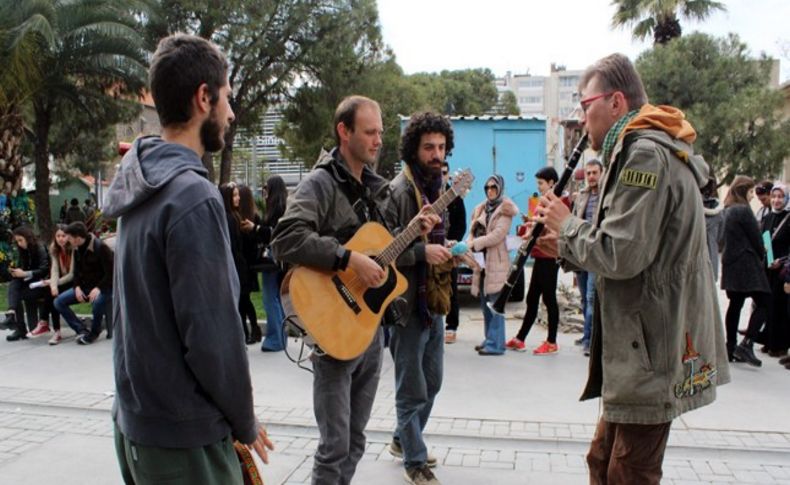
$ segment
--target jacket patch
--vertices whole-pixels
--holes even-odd
[[[630,169],[625,169],[621,173],[619,179],[622,184],[637,187],[655,190],[657,186],[657,174],[648,172]]]
[[[686,332],[686,347],[685,352],[682,357],[682,362],[687,368],[687,376],[682,382],[675,385],[674,394],[678,399],[692,396],[708,388],[712,385],[712,379],[717,373],[716,368],[709,363],[702,363],[697,361],[703,360],[699,353],[695,350],[690,335]],[[701,364],[698,369],[697,364]]]

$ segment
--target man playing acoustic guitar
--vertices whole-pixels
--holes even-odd
[[[382,143],[382,119],[378,103],[362,96],[351,96],[344,99],[335,110],[334,123],[337,147],[321,155],[314,168],[298,186],[288,202],[286,211],[274,231],[271,249],[276,260],[326,271],[352,270],[365,288],[377,287],[385,276],[385,270],[366,254],[347,249],[343,246],[363,224],[370,221],[383,222],[380,212],[389,195],[387,181],[376,174],[370,166],[377,160]],[[313,388],[314,411],[320,434],[320,441],[315,455],[312,479],[314,485],[349,485],[365,449],[364,430],[369,418],[376,392],[382,363],[383,336],[380,329],[363,355],[349,360],[339,360],[326,355],[312,357],[314,377]],[[440,219],[426,211],[419,216],[425,233]],[[317,306],[328,302],[315,301]]]

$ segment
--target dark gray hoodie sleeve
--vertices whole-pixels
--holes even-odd
[[[220,200],[212,198],[199,204],[167,229],[165,259],[170,277],[169,285],[173,302],[176,324],[181,335],[185,360],[203,390],[216,404],[230,425],[235,438],[246,444],[254,443],[257,432],[257,423],[254,413],[250,373],[238,309],[239,284],[229,247],[229,239],[224,211]]]
[[[300,184],[288,200],[286,212],[279,220],[272,236],[271,248],[275,259],[279,261],[321,269],[332,270],[337,268],[339,242],[332,236],[321,236],[322,228],[327,227],[326,233],[334,234],[338,228],[332,226],[332,218],[329,212],[333,206],[334,190],[331,180],[323,180],[325,170],[316,170]]]

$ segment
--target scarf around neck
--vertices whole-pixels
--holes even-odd
[[[602,150],[602,158],[607,166],[610,162],[610,157],[615,146],[625,126],[638,114],[638,110],[632,110],[623,116],[617,121],[614,124],[607,133],[604,140]]]

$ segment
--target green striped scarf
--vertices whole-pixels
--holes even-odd
[[[610,128],[605,137],[602,149],[602,159],[607,166],[610,161],[610,157],[621,133],[627,124],[638,114],[638,110],[632,110],[622,117]]]

